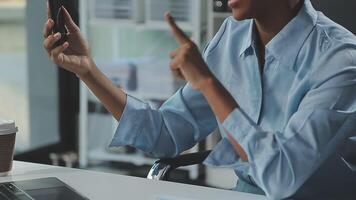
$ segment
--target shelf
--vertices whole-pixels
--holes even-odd
[[[175,94],[168,95],[164,95],[156,93],[152,93],[144,92],[145,93],[139,92],[131,92],[127,91],[124,93],[127,93],[129,95],[139,99],[143,101],[156,100],[160,100],[165,101],[169,99],[170,97],[174,95]],[[90,100],[91,102],[96,103],[101,105],[101,101],[100,101],[95,97],[91,97]],[[90,92],[89,89],[88,92]]]
[[[170,31],[171,30],[169,26],[165,21],[159,22],[152,22],[138,23],[131,20],[125,20],[105,19],[93,19],[88,21],[90,26],[101,27],[116,27],[121,28],[119,27],[130,28],[135,29],[139,31],[150,30],[166,31]],[[183,22],[182,23],[178,22],[177,21],[178,26],[185,31],[189,32],[193,32],[195,29],[192,24],[187,23]]]
[[[108,151],[105,147],[98,145],[89,146],[88,141],[88,117],[91,115],[88,112],[88,100],[93,101],[93,103],[98,103],[97,98],[91,98],[88,88],[82,84],[81,86],[80,119],[80,142],[79,146],[80,150],[80,166],[85,167],[91,161],[112,161],[130,163],[137,165],[147,165],[152,166],[157,159],[147,157],[141,152],[132,154],[126,153],[112,152]],[[154,31],[158,34],[163,34],[166,36],[171,30],[168,24],[162,19],[151,18],[146,16],[145,20],[105,18],[96,18],[91,7],[86,0],[80,0],[80,10],[83,35],[90,36],[90,30],[103,28],[114,31],[108,33],[108,37],[112,37],[113,44],[120,44],[120,39],[119,35],[121,30],[120,28],[145,34],[145,31],[150,32]],[[193,37],[198,46],[202,45],[205,39],[204,34],[208,31],[207,16],[207,11],[199,9],[193,9],[191,20],[179,21],[177,23],[179,27]],[[165,89],[149,90],[139,87],[135,92],[127,91],[127,93],[139,99],[141,99],[149,103],[154,107],[162,101],[169,99],[174,93],[176,81],[171,83],[175,85],[163,85]],[[188,171],[191,178],[196,179],[199,175],[199,165],[180,168]],[[107,49],[112,51],[111,55],[114,57],[121,57],[120,47],[115,45],[108,45]],[[194,6],[205,8],[207,4],[205,0],[194,1],[194,3],[187,1],[189,7]],[[113,120],[113,126],[116,126],[117,121]],[[138,2],[145,2],[142,0],[134,0]],[[158,86],[162,85],[159,81]],[[150,85],[143,85],[148,87]],[[138,73],[138,78],[140,77]]]
[[[90,26],[113,27],[121,28],[119,27],[132,28],[138,28],[139,26],[143,26],[139,23],[137,23],[132,20],[126,19],[128,20],[120,19],[92,19],[88,22]]]
[[[89,152],[88,156],[90,160],[103,161],[111,161],[122,162],[131,163],[138,166],[147,165],[152,166],[158,159],[146,157],[141,153],[135,153],[129,154],[121,153],[117,153],[106,151],[104,147],[103,149],[96,149],[89,151]],[[187,171],[195,170],[199,167],[196,165],[190,165],[192,166],[187,166],[181,167],[178,169],[189,170]],[[190,175],[193,179],[197,178],[198,174],[195,172]]]
[[[174,95],[173,94],[169,95],[154,93],[142,92],[128,92],[130,91],[126,92],[128,94],[139,99],[146,100],[158,99],[159,100],[166,100],[170,98],[170,97]]]
[[[144,24],[143,23],[143,28],[146,29],[151,30],[149,29],[156,30],[162,30],[171,31],[171,30],[170,26],[165,22],[167,21],[149,21]],[[177,21],[177,25],[183,30],[185,31],[192,32],[196,29],[192,23],[185,22],[181,22]]]
[[[213,17],[216,18],[224,18],[224,19],[229,17],[233,15],[232,14],[231,12],[213,12]]]
[[[107,151],[103,148],[101,149],[96,149],[90,150],[88,155],[89,159],[103,161],[112,161],[123,162],[132,163],[139,166],[144,165],[153,165],[154,163],[157,159],[149,158],[140,153],[127,154],[121,153],[115,153]]]

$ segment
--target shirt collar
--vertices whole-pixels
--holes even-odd
[[[303,6],[295,18],[294,18],[273,38],[266,46],[266,56],[267,53],[285,64],[296,61],[290,58],[296,58],[296,57],[307,37],[313,29],[316,23],[317,19],[317,11],[313,7],[310,0],[304,0],[304,4]],[[253,20],[251,20],[248,34],[246,39],[242,45],[240,52],[240,56],[253,46],[255,42],[255,28]]]
[[[310,0],[306,0],[303,6],[296,17],[289,22],[266,46],[266,51],[275,58],[285,64],[291,63],[289,62],[294,62],[302,46],[310,33],[313,29],[316,23],[317,19],[317,13],[311,4]]]
[[[255,28],[253,20],[251,20],[249,27],[249,28],[246,39],[244,41],[242,44],[240,51],[240,56],[246,52],[250,47],[251,49],[254,44],[255,40]]]

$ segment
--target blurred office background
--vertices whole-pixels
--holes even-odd
[[[16,144],[16,159],[26,161],[97,170],[144,177],[156,159],[130,147],[109,149],[108,145],[115,131],[117,123],[84,85],[79,82],[75,76],[57,68],[48,59],[42,47],[42,27],[46,19],[46,0],[0,0],[0,118],[14,119],[19,127]],[[170,10],[176,18],[179,24],[202,49],[214,35],[225,18],[231,15],[224,0],[71,0],[73,16],[91,45],[93,55],[99,66],[114,83],[125,88],[127,92],[150,103],[157,108],[184,83],[174,78],[169,69],[169,52],[177,47],[163,18],[164,12]],[[224,188],[232,188],[237,180],[232,170],[207,168],[200,166],[191,166],[176,171],[172,178],[182,182]],[[313,0],[315,5],[333,19],[355,33],[356,26],[352,18],[353,12],[356,8],[356,1],[344,0]],[[206,140],[188,152],[194,152],[212,148],[220,138],[215,132]]]

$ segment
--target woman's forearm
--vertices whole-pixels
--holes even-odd
[[[234,109],[238,108],[238,105],[234,98],[231,95],[225,88],[216,78],[212,77],[213,78],[206,79],[206,81],[204,81],[203,87],[199,89],[203,94],[207,100],[210,106],[221,123],[223,123],[225,120],[230,114]]]
[[[118,120],[120,120],[122,114],[125,106],[127,97],[125,92],[120,88],[114,85],[113,82],[108,79],[96,66],[94,62],[92,62],[91,70],[86,74],[80,77],[79,77],[88,87],[103,104],[106,109]]]
[[[232,96],[226,89],[216,78],[213,77],[206,80],[203,88],[200,88],[200,90],[203,94],[208,102],[214,113],[217,117],[222,124],[228,116],[237,108],[240,106],[238,104]],[[247,161],[248,161],[248,159],[246,153],[242,148],[236,141],[233,145],[235,149],[238,153],[242,160]],[[228,132],[230,141],[232,138],[231,134],[229,133]]]

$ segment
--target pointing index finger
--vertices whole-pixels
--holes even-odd
[[[48,19],[52,18],[52,16],[49,3],[48,0],[47,1],[47,17]]]
[[[169,12],[165,14],[165,18],[167,22],[170,26],[172,30],[174,36],[179,44],[182,45],[190,42],[191,41],[188,36],[186,36],[184,32],[179,28],[175,22],[175,21],[171,14]]]

